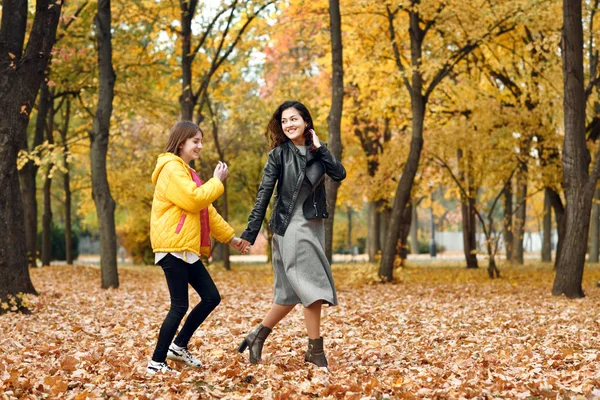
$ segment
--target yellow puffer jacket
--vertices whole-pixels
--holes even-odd
[[[227,243],[234,237],[234,230],[218,213],[211,203],[217,199],[224,191],[224,187],[221,181],[214,177],[198,187],[192,178],[189,166],[178,156],[172,153],[163,153],[158,156],[156,167],[152,175],[152,182],[156,185],[152,205],[150,236],[153,252],[180,252],[189,251],[199,255],[210,256],[210,247],[200,246],[201,229],[200,218],[200,211],[208,207],[209,221],[211,234],[220,242]]]

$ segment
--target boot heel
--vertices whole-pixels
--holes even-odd
[[[248,343],[245,338],[241,343],[238,348],[238,352],[241,353],[243,353],[246,349],[248,347]]]

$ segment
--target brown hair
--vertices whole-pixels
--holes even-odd
[[[314,151],[316,149],[312,142],[312,135],[309,130],[314,129],[313,121],[309,111],[302,103],[293,100],[291,101],[286,101],[280,105],[274,113],[267,126],[266,130],[266,134],[271,150],[288,140],[282,129],[281,120],[283,111],[292,108],[296,109],[302,118],[307,124],[304,133],[305,143],[309,151]]]
[[[186,140],[195,136],[199,132],[204,136],[203,131],[194,123],[190,121],[180,121],[175,124],[171,129],[169,137],[164,151],[173,153],[179,156],[180,154],[180,147]]]

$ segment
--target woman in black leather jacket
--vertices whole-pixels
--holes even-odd
[[[260,230],[269,202],[276,188],[275,205],[269,224],[273,232],[274,300],[270,310],[259,325],[243,340],[238,349],[241,354],[248,347],[251,363],[260,362],[264,341],[278,322],[284,318],[297,304],[302,304],[308,337],[308,348],[304,360],[326,369],[327,362],[320,333],[321,304],[337,305],[337,298],[330,265],[325,254],[325,244],[323,219],[328,217],[324,183],[325,175],[336,181],[342,181],[347,174],[343,166],[328,150],[325,143],[321,143],[313,128],[312,117],[304,105],[296,101],[285,101],[274,113],[267,127],[267,133],[271,146],[254,207],[248,219],[248,227],[241,236],[245,248],[254,242]]]

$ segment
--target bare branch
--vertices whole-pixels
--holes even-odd
[[[400,53],[396,40],[395,33],[394,24],[393,24],[395,16],[399,10],[399,9],[393,12],[390,10],[389,6],[386,6],[388,22],[389,24],[390,38],[394,52],[395,60],[398,67],[402,74],[405,85],[412,97],[413,89],[406,75],[406,70],[401,60]]]

